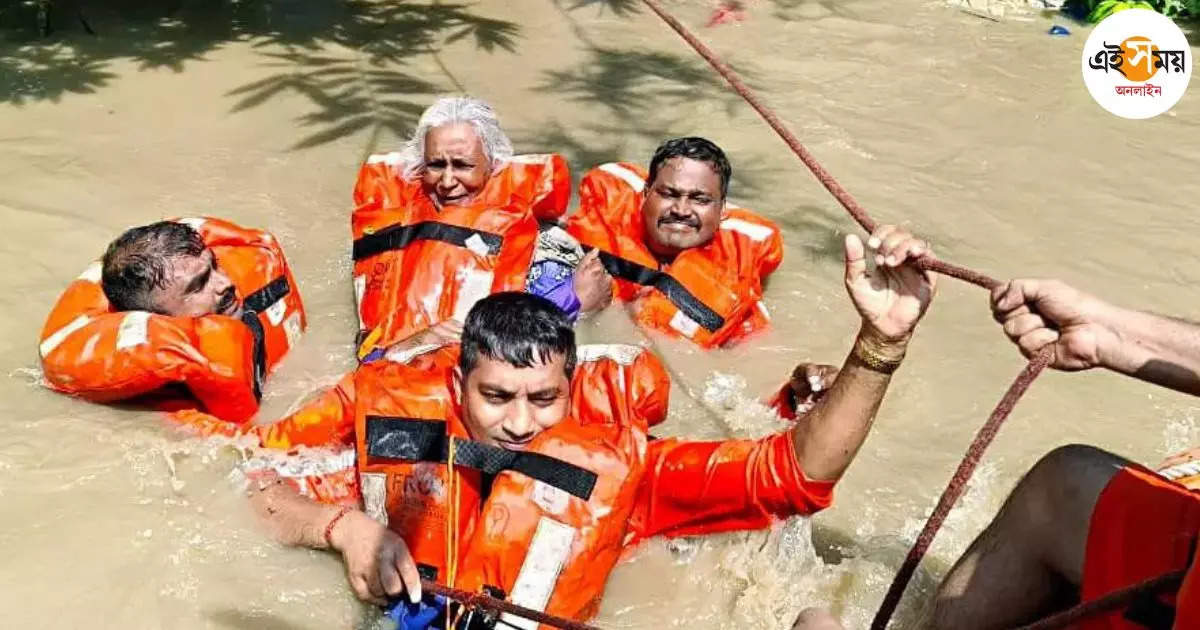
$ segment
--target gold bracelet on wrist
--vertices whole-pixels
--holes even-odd
[[[886,358],[877,352],[868,347],[861,339],[856,339],[852,352],[853,356],[871,370],[884,374],[891,374],[895,372],[901,364],[903,360],[903,355],[897,359],[892,359]]]

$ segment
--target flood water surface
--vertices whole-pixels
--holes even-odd
[[[665,434],[712,438],[761,435],[782,426],[754,402],[802,359],[840,364],[858,327],[841,282],[840,240],[854,225],[771,131],[682,41],[636,2],[511,1],[470,4],[265,1],[236,3],[116,3],[109,9],[84,8],[92,36],[64,9],[50,38],[33,37],[33,9],[3,8],[6,41],[0,51],[0,216],[9,235],[0,247],[4,276],[0,397],[8,429],[0,434],[0,602],[12,627],[321,630],[377,624],[355,602],[333,555],[281,548],[259,532],[227,477],[239,461],[235,449],[180,437],[151,412],[86,404],[40,387],[36,337],[58,293],[124,228],[168,216],[210,214],[273,231],[284,244],[309,311],[310,331],[268,382],[262,421],[280,416],[352,368],[353,310],[349,255],[350,193],[358,163],[369,153],[397,148],[425,106],[440,94],[465,91],[493,102],[520,152],[561,151],[577,176],[590,166],[618,159],[644,162],[661,139],[697,133],[725,147],[734,164],[733,200],[775,219],[785,230],[786,258],[766,290],[774,331],[739,349],[707,354],[676,344],[658,343],[677,380]],[[1057,276],[1125,305],[1188,317],[1200,299],[1200,266],[1190,236],[1199,233],[1200,98],[1186,95],[1171,113],[1145,122],[1117,119],[1092,102],[1078,73],[1085,28],[1064,39],[1046,36],[1051,18],[1015,9],[993,23],[939,0],[748,0],[743,21],[705,28],[713,6],[692,0],[667,5],[747,78],[833,174],[881,221],[900,223],[930,239],[941,257],[999,276]],[[984,292],[946,279],[880,412],[875,429],[841,484],[831,510],[763,532],[645,544],[613,574],[598,625],[609,628],[785,628],[805,605],[829,606],[849,627],[863,628],[969,440],[1023,363],[990,320]],[[1049,448],[1069,442],[1089,442],[1151,464],[1196,440],[1196,402],[1107,374],[1045,374],[1018,406],[937,540],[900,612],[907,625],[947,567],[989,519],[1021,473]],[[617,310],[581,327],[587,341],[637,341],[637,334]]]

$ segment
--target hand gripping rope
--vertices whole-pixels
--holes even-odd
[[[1015,379],[975,437],[894,579],[871,625],[872,630],[885,630],[911,578],[951,509],[964,492],[968,481],[986,450],[1022,395],[1053,358],[1053,350],[1047,347],[1032,358]],[[730,85],[770,126],[861,227],[870,234],[878,225],[857,202],[821,165],[769,108],[745,85],[736,73],[655,0],[641,0],[678,34],[726,80]],[[1177,571],[1138,583],[1025,626],[1019,630],[1051,630],[1064,627],[1081,619],[1122,607],[1143,593],[1156,593],[1179,587],[1184,571]],[[478,593],[471,593],[423,580],[423,589],[457,601],[468,607],[505,612],[564,630],[599,630],[593,626],[543,613]],[[935,259],[921,258],[913,262],[918,268],[950,276],[989,290],[1001,285],[996,279],[970,269]]]
[[[1053,351],[1048,345],[1034,356],[1015,379],[975,437],[894,579],[871,625],[872,630],[885,630],[916,569],[953,506],[962,495],[983,454],[1018,401],[1035,379],[1053,359]],[[878,225],[857,202],[820,164],[795,136],[738,76],[731,68],[655,0],[641,0],[679,35],[725,79],[729,84],[765,121],[864,230],[872,233]],[[1182,572],[1176,572],[1142,582],[1029,625],[1021,630],[1049,630],[1063,627],[1080,619],[1117,608],[1144,592],[1158,592],[1177,587],[1182,578]],[[918,268],[950,276],[989,290],[1003,284],[995,279],[970,269],[930,258],[921,258],[913,262]]]

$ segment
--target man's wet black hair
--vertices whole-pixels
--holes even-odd
[[[682,157],[708,163],[719,177],[721,188],[721,195],[723,199],[727,196],[729,184],[732,173],[732,168],[724,152],[714,143],[704,138],[698,137],[685,137],[668,140],[660,145],[656,150],[650,163],[647,185],[652,185],[656,178],[659,170],[666,161],[678,157]]]
[[[102,263],[102,289],[113,308],[119,311],[140,310],[158,312],[150,297],[152,289],[165,287],[168,261],[173,256],[199,256],[207,247],[198,231],[187,225],[172,221],[162,221],[129,229],[110,244],[104,255]]]
[[[501,292],[489,296],[476,303],[467,316],[462,335],[459,364],[464,380],[482,356],[523,368],[549,362],[555,355],[564,355],[566,376],[571,379],[576,362],[576,347],[573,327],[565,314],[553,302],[538,296],[521,292]]]

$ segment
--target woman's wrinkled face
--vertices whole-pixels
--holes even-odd
[[[425,166],[422,176],[422,184],[425,191],[439,207],[451,205],[464,205],[470,203],[487,183],[491,172],[491,166],[483,150],[483,144],[472,126],[468,123],[456,123],[432,128],[426,133],[424,158]]]

